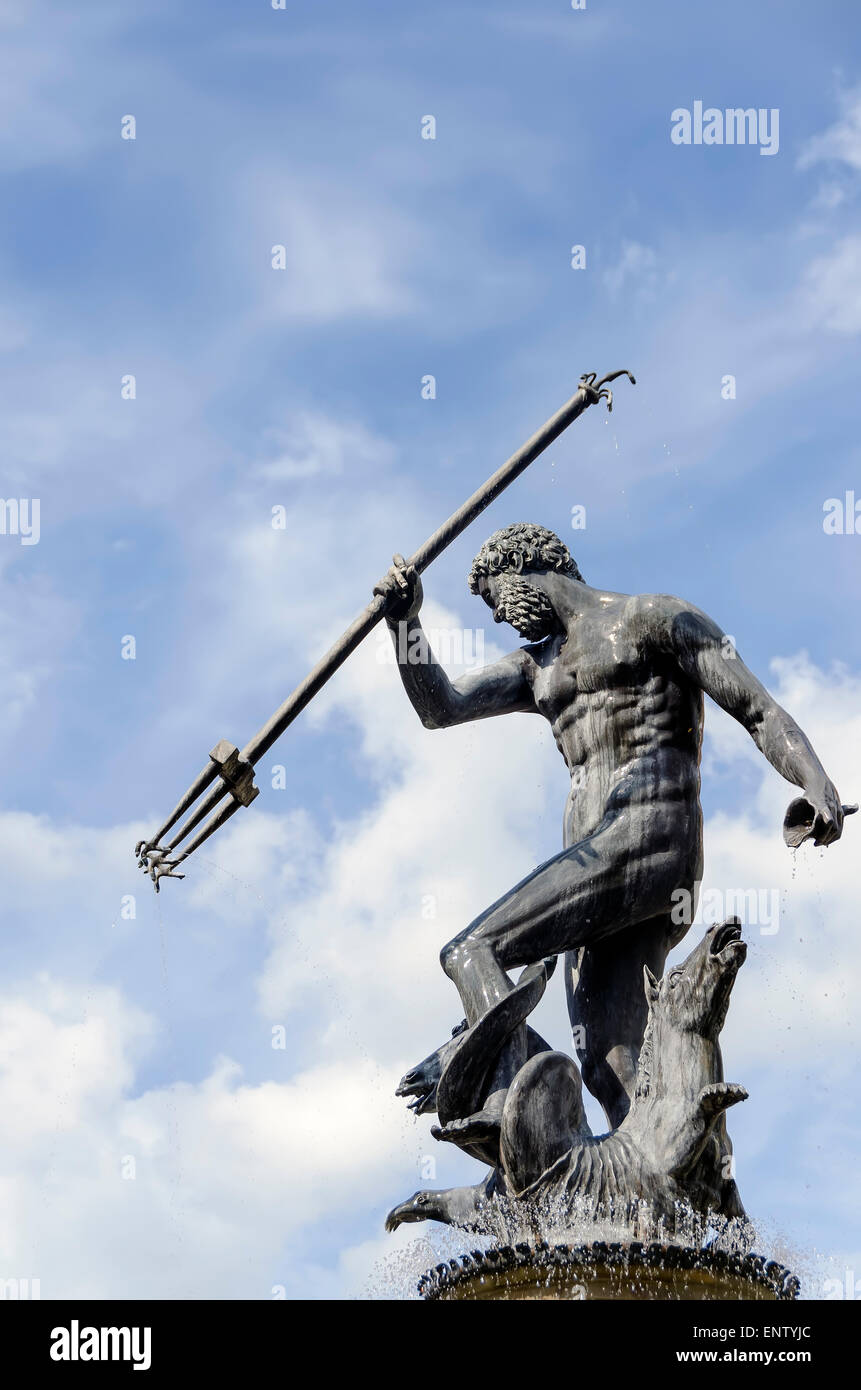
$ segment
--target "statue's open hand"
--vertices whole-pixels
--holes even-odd
[[[386,600],[386,618],[389,623],[397,623],[408,620],[418,614],[423,601],[423,590],[420,576],[414,567],[409,564],[401,554],[394,554],[393,563],[385,575],[374,587],[373,594],[383,596]]]
[[[816,846],[827,846],[841,837],[845,816],[858,810],[857,805],[843,805],[833,783],[827,781],[813,788],[806,788],[804,797],[798,798],[791,803],[784,822],[784,840],[792,848],[811,838]]]

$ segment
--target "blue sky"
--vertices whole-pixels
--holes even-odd
[[[387,1287],[372,1270],[393,1251],[417,1269],[416,1230],[383,1236],[384,1211],[418,1185],[433,1142],[391,1096],[398,1076],[456,1023],[453,992],[436,965],[440,945],[557,845],[566,780],[547,731],[516,719],[435,735],[420,728],[373,636],[260,768],[261,797],[156,901],[133,865],[133,842],[159,822],[222,736],[242,745],[364,603],[394,549],[409,552],[571,393],[581,371],[632,368],[639,385],[619,384],[615,414],[584,417],[437,564],[427,577],[428,626],[484,627],[464,576],[484,535],[515,518],[543,521],[569,541],[588,581],[614,590],[680,593],[711,613],[809,734],[847,802],[861,793],[859,536],[824,533],[823,503],[861,485],[857,431],[858,336],[861,332],[861,79],[855,6],[727,3],[709,10],[673,3],[452,5],[231,4],[40,6],[2,2],[1,163],[7,217],[0,232],[3,496],[41,499],[40,543],[0,535],[4,898],[1,1090],[18,1132],[8,1151],[0,1244],[7,1277],[41,1277],[43,1295],[340,1296]],[[752,1099],[732,1115],[742,1194],[751,1213],[807,1267],[813,1252],[860,1274],[855,982],[861,984],[851,824],[841,845],[790,859],[778,832],[790,790],[713,708],[703,763],[708,882],[780,892],[781,930],[754,938],[725,1032],[726,1056]],[[671,112],[695,103],[779,110],[779,148],[673,145]],[[561,985],[542,1007],[542,1027],[566,1045]],[[438,1185],[478,1176],[471,1163],[437,1152]],[[272,764],[286,765],[287,789],[271,788]],[[571,269],[571,246],[586,246],[586,269]],[[574,505],[586,506],[586,530],[571,531]],[[423,116],[436,117],[436,140],[420,139]],[[272,246],[285,246],[286,270],[271,269]],[[286,529],[272,530],[272,506],[286,507]],[[284,1025],[289,1046],[271,1049],[274,1025]],[[517,639],[493,628],[486,651]]]

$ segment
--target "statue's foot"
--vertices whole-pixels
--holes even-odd
[[[442,1142],[450,1142],[462,1148],[469,1148],[476,1145],[492,1145],[495,1149],[499,1143],[501,1124],[501,1112],[483,1110],[465,1118],[453,1120],[444,1125],[434,1125],[431,1130],[432,1137]]]

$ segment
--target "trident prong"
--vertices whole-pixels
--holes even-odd
[[[612,413],[613,405],[613,393],[606,384],[625,374],[632,384],[636,384],[636,379],[628,369],[622,369],[613,373],[608,374],[599,381],[595,382],[596,372],[588,373],[581,377],[579,385],[587,394],[590,404],[599,403],[603,398],[607,403],[608,413]]]
[[[173,872],[182,859],[170,860],[165,857],[168,851],[156,844],[140,841],[136,847],[139,867],[151,878],[156,892],[160,892],[159,881],[161,877],[184,879],[185,875]]]

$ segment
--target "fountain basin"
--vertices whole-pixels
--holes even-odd
[[[798,1298],[800,1282],[786,1267],[755,1254],[739,1255],[716,1250],[659,1244],[593,1242],[579,1245],[520,1244],[471,1253],[437,1266],[422,1277],[417,1288],[423,1299],[436,1301],[521,1299],[526,1300],[637,1300],[660,1301],[705,1300],[757,1300],[786,1301]]]

